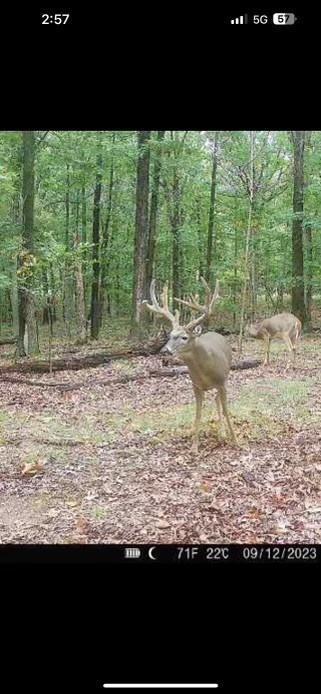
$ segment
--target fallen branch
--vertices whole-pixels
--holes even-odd
[[[152,370],[145,374],[125,375],[115,378],[111,378],[107,380],[91,379],[87,381],[75,384],[61,383],[48,383],[44,381],[34,381],[30,379],[23,379],[11,377],[1,377],[2,382],[7,382],[22,385],[29,385],[37,387],[52,387],[67,391],[79,389],[82,387],[97,385],[102,386],[104,385],[109,386],[115,384],[119,384],[137,380],[143,380],[152,377],[176,376],[182,373],[187,373],[187,366],[170,369],[166,369]]]
[[[260,360],[255,359],[251,360],[246,360],[235,363],[237,364],[232,364],[231,369],[232,370],[240,370],[254,368],[261,365],[262,361]]]
[[[17,338],[13,337],[14,338],[6,338],[2,340],[0,340],[0,346],[12,344],[15,344],[17,342]]]
[[[28,385],[42,387],[51,387],[66,390],[72,390],[81,386],[78,384],[58,383],[60,382],[53,383],[42,381],[34,381],[30,379],[23,379],[12,377],[1,377],[1,382],[5,382],[22,385]]]
[[[151,343],[140,347],[113,353],[104,352],[100,352],[78,357],[52,360],[52,371],[71,370],[80,370],[86,368],[94,368],[106,364],[115,359],[130,359],[139,356],[149,356],[157,353],[166,341],[166,338],[158,338]],[[17,362],[9,366],[0,369],[0,375],[11,371],[18,372],[38,372],[42,373],[51,371],[49,361],[43,360],[27,360],[22,362]]]
[[[52,360],[52,371],[73,370],[80,370],[84,368],[96,367],[110,362],[112,358],[120,358],[120,355],[113,357],[109,354],[101,353],[92,355],[70,359],[56,359]],[[41,373],[50,371],[50,367],[49,362],[44,360],[35,361],[27,360],[29,361],[18,362],[2,369],[0,373],[4,373],[12,371],[25,373],[30,372]]]
[[[50,387],[60,389],[64,391],[69,391],[79,389],[83,387],[96,385],[101,386],[108,386],[116,384],[126,383],[132,381],[139,381],[154,377],[154,378],[173,377],[179,376],[183,374],[188,374],[188,370],[186,366],[175,366],[172,368],[165,368],[149,370],[146,374],[125,375],[115,378],[111,378],[106,380],[90,379],[84,382],[74,384],[64,383],[53,383],[42,381],[34,381],[30,379],[21,379],[13,377],[1,377],[2,382],[7,382],[22,385],[30,385],[36,387]],[[260,365],[262,361],[256,360],[247,360],[230,366],[232,370],[238,370],[254,368]]]
[[[151,370],[149,373],[150,376],[157,376],[161,377],[170,376],[175,376],[183,374],[188,372],[188,368],[185,366],[176,366],[173,368],[165,368],[158,370]],[[231,365],[231,370],[238,370],[249,369],[254,368],[261,365],[262,363],[260,360],[253,359],[249,360],[244,360]]]
[[[90,441],[79,440],[65,439],[59,440],[30,436],[26,434],[23,438],[5,438],[5,445],[16,445],[22,443],[24,443],[26,439],[30,439],[36,443],[53,446],[66,446],[73,447],[87,445],[96,445],[89,442]]]

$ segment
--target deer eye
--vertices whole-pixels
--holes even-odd
[[[188,338],[187,336],[181,336],[181,339],[185,341],[189,339]]]

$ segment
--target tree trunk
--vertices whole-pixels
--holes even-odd
[[[146,266],[146,284],[145,293],[147,297],[151,281],[153,277],[154,260],[157,232],[157,218],[160,180],[162,161],[162,143],[165,135],[165,131],[158,131],[157,136],[157,150],[155,154],[154,168],[153,170],[151,199],[148,235]]]
[[[35,161],[35,136],[33,131],[23,131],[23,171],[22,188],[23,210],[22,239],[22,251],[18,259],[18,267],[17,272],[19,280],[18,293],[19,328],[18,347],[18,352],[20,356],[24,356],[37,353],[39,349],[34,297],[32,292],[34,257],[34,241],[33,237],[34,227],[34,199],[35,177],[34,171]]]
[[[109,250],[106,261],[106,276],[108,279],[109,275],[113,253],[113,248],[114,240],[117,236],[117,227],[116,229],[117,219],[113,217],[111,224],[109,240],[108,246]],[[112,290],[111,283],[107,281],[106,292],[106,312],[108,316],[111,316],[112,310]]]
[[[172,180],[170,186],[166,180],[163,181],[165,195],[167,200],[168,213],[169,217],[172,239],[172,278],[173,298],[181,298],[181,276],[183,273],[183,251],[181,243],[181,229],[183,222],[183,210],[181,206],[182,196],[182,184],[180,180],[178,166],[180,153],[182,149],[188,131],[186,131],[181,141],[178,140],[178,132],[170,131],[171,141],[171,145],[168,150],[168,154],[173,160],[170,165],[170,169],[172,172]]]
[[[250,264],[250,303],[251,319],[252,323],[255,320],[257,304],[257,290],[256,267],[257,254],[256,249],[256,238],[257,232],[256,228],[252,224],[251,237],[251,241]],[[253,202],[252,209],[252,215],[255,214],[254,204]]]
[[[305,297],[306,319],[307,327],[311,330],[312,315],[311,311],[312,305],[313,274],[313,245],[312,224],[309,220],[305,225],[305,236],[306,258],[306,284]],[[312,131],[305,132],[305,145],[307,154],[311,147]],[[305,189],[308,185],[309,175],[309,171],[307,171],[308,166],[305,166]],[[307,165],[309,160],[305,161]]]
[[[47,298],[49,289],[47,271],[45,267],[43,267],[42,272],[43,295]],[[49,323],[49,312],[48,305],[46,302],[43,308],[43,316],[42,321],[44,325]]]
[[[202,231],[201,210],[201,202],[198,197],[195,201],[196,222],[197,228],[197,240],[198,244],[199,262],[199,276],[203,277],[204,273],[203,260],[204,262],[203,249],[204,243]]]
[[[81,208],[82,232],[82,236],[81,240],[83,244],[86,244],[87,240],[87,220],[86,199],[86,192],[85,185],[82,185],[81,192]]]
[[[304,274],[303,251],[303,228],[304,206],[304,161],[305,131],[293,131],[292,135],[294,155],[293,162],[293,212],[292,235],[292,311],[300,320],[304,326],[306,318],[304,299]]]
[[[13,333],[16,337],[19,333],[19,326],[18,303],[18,291],[17,278],[16,267],[11,275],[12,282],[11,291],[11,299],[12,313]]]
[[[305,301],[306,309],[306,321],[308,325],[311,325],[311,317],[312,295],[313,268],[313,249],[312,230],[312,226],[310,222],[308,222],[305,227],[306,253],[307,264],[306,273],[306,303]]]
[[[213,271],[212,265],[213,261],[213,245],[215,250],[214,226],[215,212],[216,179],[217,177],[217,158],[218,136],[219,134],[217,130],[215,133],[213,155],[211,184],[209,213],[207,246],[206,269],[206,279],[210,285],[214,279],[212,278]]]
[[[70,235],[70,165],[67,163],[66,182],[65,211],[65,248],[66,254],[65,263],[64,282],[63,305],[63,320],[66,322],[69,339],[71,335],[72,307],[73,300],[72,293],[72,279],[71,275],[72,271],[70,259],[69,255],[71,246],[69,237]]]
[[[99,133],[98,146],[96,165],[96,179],[94,195],[93,222],[93,235],[92,240],[93,244],[92,259],[93,276],[92,280],[91,309],[91,339],[98,339],[99,331],[99,288],[100,270],[99,253],[100,231],[101,190],[102,182],[102,148],[101,133]]]
[[[109,242],[110,221],[111,219],[112,205],[114,178],[114,162],[113,149],[115,142],[115,132],[113,132],[112,139],[112,148],[109,181],[108,194],[107,209],[105,223],[103,227],[103,232],[101,248],[101,271],[100,294],[100,315],[99,319],[101,327],[103,320],[103,316],[106,299],[106,295],[108,278],[107,272],[108,268],[107,257]]]
[[[235,330],[236,324],[236,311],[237,291],[237,285],[238,281],[237,274],[238,252],[238,238],[237,227],[235,224],[234,237],[234,266],[233,289],[233,330]]]
[[[78,336],[78,342],[82,343],[86,341],[86,317],[84,295],[84,287],[82,263],[80,252],[81,246],[81,241],[79,231],[79,191],[77,191],[75,226],[75,288],[76,310],[76,327]]]
[[[54,298],[55,298],[53,303],[52,310],[52,322],[56,322],[57,320],[56,304],[55,277],[52,263],[51,261],[49,265],[50,279],[50,283],[51,293]]]
[[[131,334],[138,336],[143,332],[143,327],[147,320],[146,312],[142,310],[141,302],[146,298],[144,295],[146,283],[146,266],[148,231],[148,216],[149,182],[150,152],[149,143],[151,131],[138,131],[138,147],[137,170],[136,197],[136,211],[135,230],[134,253],[133,282],[132,313],[132,321]]]
[[[172,272],[173,294],[173,298],[181,298],[180,268],[180,194],[180,189],[177,168],[175,165],[173,176],[173,201],[172,224]]]
[[[283,297],[283,288],[279,283],[277,286],[277,309],[279,312],[283,312],[284,308]]]
[[[81,237],[81,241],[84,247],[82,254],[82,267],[84,288],[83,289],[84,293],[85,307],[86,316],[87,314],[86,302],[87,290],[87,278],[88,256],[88,249],[86,248],[87,238],[87,219],[86,196],[86,190],[84,182],[81,188],[81,230],[82,228]]]
[[[250,167],[249,190],[249,199],[248,220],[245,246],[244,269],[244,276],[242,296],[241,304],[240,321],[238,352],[239,356],[242,352],[242,346],[245,310],[248,283],[249,265],[249,253],[251,236],[252,220],[254,197],[254,165],[255,143],[255,135],[254,131],[250,131]]]

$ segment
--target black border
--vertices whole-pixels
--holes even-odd
[[[295,690],[314,691],[311,685],[317,676],[318,640],[311,625],[319,623],[319,564],[304,562],[204,564],[166,564],[88,562],[83,555],[104,549],[70,548],[79,557],[69,563],[62,560],[60,548],[27,547],[27,561],[22,547],[0,547],[1,635],[1,684],[4,691],[34,691],[100,692],[102,681],[131,678],[153,681],[222,681],[222,691],[287,691],[295,684]],[[247,11],[264,13],[264,9],[241,6],[159,6],[94,4],[72,7],[72,22],[67,28],[40,26],[39,15],[47,7],[7,6],[2,11],[1,38],[9,43],[3,55],[1,129],[134,129],[172,127],[180,129],[320,129],[319,86],[319,8],[274,7],[274,11],[290,10],[305,20],[294,27],[232,27],[219,21],[222,15],[233,17]],[[1,561],[2,549],[10,561]],[[46,551],[54,561],[45,561]]]
[[[154,9],[134,4],[67,5],[73,19],[65,26],[41,26],[41,14],[47,6],[20,7],[6,5],[0,27],[1,39],[9,41],[2,78],[5,97],[0,119],[2,129],[42,128],[61,129],[157,129],[167,126],[192,130],[205,129],[319,129],[318,93],[319,33],[321,14],[318,8],[281,6],[298,15],[298,22],[292,27],[250,25],[239,27],[229,24],[230,18],[244,12],[271,15],[281,7],[268,9],[238,5],[207,7],[191,5],[176,9],[169,3]],[[58,12],[64,7],[53,8]]]

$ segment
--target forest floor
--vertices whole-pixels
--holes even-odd
[[[298,351],[296,368],[285,369],[287,354],[283,343],[272,343],[271,366],[231,372],[228,383],[228,396],[239,447],[232,446],[228,438],[218,443],[214,392],[207,394],[203,414],[199,455],[191,455],[191,427],[194,417],[194,397],[189,376],[153,378],[109,385],[105,381],[120,375],[142,373],[161,366],[159,355],[116,361],[98,368],[41,375],[27,375],[34,381],[82,384],[78,390],[62,391],[53,387],[44,387],[0,381],[0,543],[318,543],[321,539],[321,337],[308,335],[302,338]],[[263,344],[250,340],[244,342],[243,356],[262,357]],[[0,348],[1,365],[8,357],[8,348]],[[104,342],[89,348],[93,351],[107,347]]]

